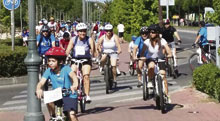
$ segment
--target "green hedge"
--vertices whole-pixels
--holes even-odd
[[[220,69],[214,65],[212,64],[205,64],[195,69],[193,73],[193,83],[197,90],[201,91],[220,101]]]
[[[11,48],[11,40],[9,39],[4,40],[0,40],[0,77],[6,77],[19,76],[27,74],[26,65],[25,67],[24,60],[25,56],[26,58],[27,52],[27,47],[23,47],[22,44],[22,40],[18,38],[16,38],[15,41],[15,51],[12,51]]]

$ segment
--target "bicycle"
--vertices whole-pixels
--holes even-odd
[[[117,54],[117,52],[104,52],[102,53],[107,55],[106,60],[106,62],[104,66],[104,79],[106,83],[106,94],[109,94],[109,92],[112,88],[113,84],[113,76],[112,67],[110,61],[110,54]]]
[[[150,90],[147,85],[148,85],[149,80],[147,75],[148,73],[148,69],[144,67],[143,67],[142,71],[142,75],[143,89],[142,87],[143,91],[143,99],[145,102],[148,98],[149,100],[149,94]]]
[[[64,116],[63,113],[63,104],[62,99],[60,100],[58,100],[54,102],[54,103],[56,107],[56,117],[51,117],[50,121],[69,121],[69,120],[68,116],[64,113]],[[64,97],[68,96],[72,93],[71,89],[62,89],[62,96]]]
[[[134,60],[136,61],[131,61],[131,65],[129,65],[129,74],[132,76],[134,76],[134,74],[136,70],[138,67],[138,61]]]
[[[192,54],[189,58],[188,62],[191,70],[194,71],[194,69],[195,69],[201,65],[204,64],[212,63],[214,64],[216,63],[216,59],[215,55],[210,52],[210,44],[209,47],[208,53],[204,51],[204,50],[201,46],[200,44],[196,44],[198,45],[193,45],[193,48],[197,47],[198,48],[195,53]],[[201,52],[201,56],[200,58],[200,54]]]
[[[166,94],[165,93],[165,81],[163,79],[164,75],[161,74],[159,70],[160,70],[159,65],[158,63],[163,62],[164,62],[166,61],[161,59],[155,58],[157,59],[154,59],[155,64],[155,68],[154,70],[155,76],[152,80],[153,88],[153,96],[156,103],[156,107],[161,110],[161,113],[165,113],[166,109],[167,101],[168,103],[168,98]],[[146,100],[149,98],[150,94],[149,95],[150,88],[147,87],[147,85],[149,81],[147,74],[147,69],[144,69],[143,77],[145,77],[143,81],[143,99]]]
[[[172,77],[175,79],[176,77],[177,79],[178,74],[176,70],[175,72],[174,60],[175,62],[174,57],[177,57],[173,54],[176,54],[172,51],[173,56],[170,58],[166,58],[166,64],[165,62],[167,69],[166,67],[167,75],[167,76]],[[168,45],[172,50],[172,45],[173,43],[169,43]],[[179,43],[177,42],[174,43],[175,45],[179,45]]]
[[[84,86],[84,82],[82,73],[81,69],[82,71],[82,67],[83,63],[88,62],[88,59],[71,59],[72,64],[76,64],[77,66],[77,77],[79,81],[78,92],[78,100],[80,105],[80,109],[82,113],[84,113],[86,108],[86,96]]]

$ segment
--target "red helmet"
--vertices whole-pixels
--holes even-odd
[[[46,56],[50,56],[60,58],[65,58],[66,57],[65,50],[61,49],[63,48],[57,47],[53,47],[49,49],[45,54]]]

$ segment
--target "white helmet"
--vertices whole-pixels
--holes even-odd
[[[76,27],[76,29],[77,31],[87,29],[87,25],[84,23],[78,23]]]
[[[110,24],[106,24],[104,28],[106,30],[112,30],[113,28],[114,27]]]

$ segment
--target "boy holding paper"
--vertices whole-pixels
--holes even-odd
[[[53,104],[63,103],[63,110],[65,114],[69,117],[71,121],[78,121],[77,116],[76,118],[77,106],[77,100],[78,102],[77,95],[78,80],[76,76],[76,75],[69,66],[67,66],[63,65],[63,62],[65,62],[66,55],[65,54],[65,50],[64,50],[59,47],[53,47],[48,50],[45,55],[46,55],[48,60],[48,64],[49,68],[44,72],[43,76],[38,84],[37,83],[36,92],[37,98],[41,99],[43,96],[43,91],[42,89],[47,80],[50,79],[52,83],[52,88],[55,89],[62,88],[61,92],[60,92],[62,95],[62,90],[65,89],[71,89],[71,93],[64,96],[64,94],[62,100],[55,101],[54,103],[50,103],[48,107],[49,115],[50,113],[51,119],[49,120],[54,120],[52,119],[56,116],[55,113],[55,105]]]

